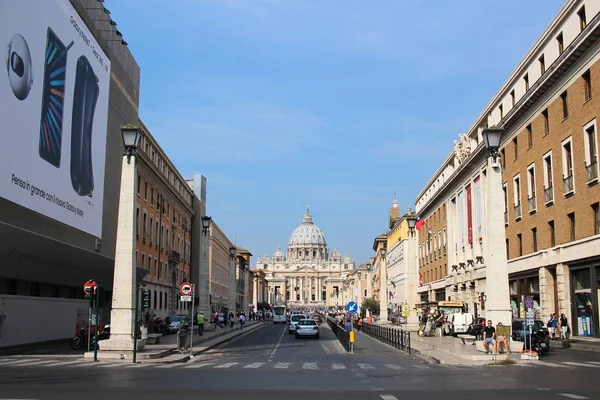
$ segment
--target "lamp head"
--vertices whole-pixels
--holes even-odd
[[[127,124],[120,127],[122,136],[123,144],[125,149],[125,153],[128,158],[128,163],[132,155],[135,155],[141,139],[141,133],[138,125]]]
[[[407,222],[410,230],[413,230],[415,228],[416,224],[416,218],[412,216],[408,216],[410,217],[407,217]]]
[[[206,216],[206,215],[201,217],[202,222],[202,226],[203,230],[207,230],[210,226],[210,224],[212,219],[210,216]]]
[[[501,138],[504,131],[504,128],[493,126],[488,128],[484,128],[482,132],[483,139],[487,150],[491,153],[496,153],[500,145]]]
[[[385,247],[381,247],[380,250],[380,255],[381,257],[385,257],[386,253],[386,249]]]

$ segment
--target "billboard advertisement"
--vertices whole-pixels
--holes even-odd
[[[101,237],[110,70],[110,62],[86,26],[68,0],[5,0],[0,15],[0,46],[4,48],[4,62],[0,71],[0,141],[0,197],[94,236]]]

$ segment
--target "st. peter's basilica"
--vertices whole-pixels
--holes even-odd
[[[302,223],[292,233],[290,237],[287,250],[285,254],[279,248],[270,259],[268,255],[258,258],[256,268],[264,271],[268,282],[269,301],[271,304],[285,302],[289,305],[309,304],[315,306],[341,306],[343,285],[346,277],[354,268],[355,264],[353,259],[347,255],[341,256],[336,248],[330,255],[325,236],[321,229],[313,223],[312,217],[307,206]]]

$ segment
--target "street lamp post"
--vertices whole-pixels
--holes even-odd
[[[379,260],[380,268],[380,313],[379,324],[388,324],[388,301],[387,278],[386,253],[386,248],[381,245],[380,249],[380,262]]]
[[[505,247],[505,235],[501,234],[505,230],[503,217],[504,203],[504,196],[502,188],[502,174],[498,151],[503,132],[502,128],[496,126],[483,129],[482,135],[489,154],[487,158],[486,178],[487,200],[485,216],[486,230],[483,254],[485,266],[486,286],[486,318],[493,321],[494,325],[501,321],[504,325],[511,325],[511,310],[509,300],[509,290],[507,258]]]
[[[235,246],[231,246],[229,249],[230,260],[229,261],[229,312],[235,312],[235,302],[237,290],[236,285],[236,257],[237,249]]]
[[[211,314],[210,294],[209,265],[209,232],[212,219],[210,216],[205,215],[201,217],[202,229],[201,258],[200,268],[199,272],[198,293],[199,304],[198,311],[203,313],[210,318]]]
[[[409,229],[408,248],[408,253],[406,258],[408,265],[407,264],[408,283],[406,299],[405,303],[409,305],[409,315],[406,319],[406,329],[417,330],[419,325],[418,317],[416,311],[416,305],[418,297],[419,267],[417,256],[417,236],[415,230],[417,220],[415,215],[408,215],[407,220]]]
[[[362,303],[364,300],[361,301],[361,299],[363,299],[362,283],[361,276],[362,278],[362,274],[361,271],[358,271],[357,275],[358,279],[359,291],[358,301],[357,301],[359,309],[359,315],[362,315]]]
[[[134,313],[137,287],[136,279],[135,250],[137,222],[135,218],[136,200],[137,164],[135,155],[141,138],[141,133],[137,125],[125,125],[120,127],[125,150],[122,161],[121,181],[119,201],[117,233],[116,238],[115,261],[112,295],[111,316],[111,337],[102,343],[101,351],[118,351],[130,355],[134,346],[136,351],[142,349],[146,343],[142,340],[135,342],[135,322],[137,317]]]

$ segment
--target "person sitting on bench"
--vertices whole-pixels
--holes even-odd
[[[510,334],[510,326],[504,326],[500,321],[496,328],[496,336],[495,353],[500,354],[501,345],[503,344],[506,354],[510,354],[510,346],[509,342]]]
[[[487,325],[483,330],[483,344],[485,349],[488,354],[492,354],[492,348],[495,349],[496,339],[495,341],[496,333],[491,320],[487,320]],[[490,345],[494,347],[490,348]]]

